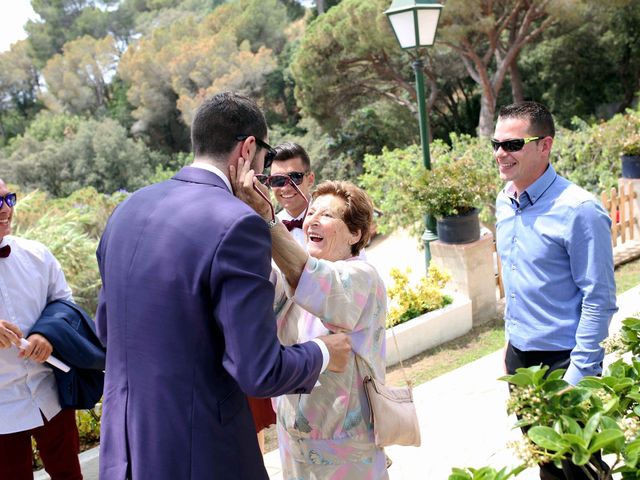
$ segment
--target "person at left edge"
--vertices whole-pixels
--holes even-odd
[[[37,242],[10,235],[13,210],[16,200],[15,194],[9,191],[6,184],[0,179],[0,479],[25,480],[33,478],[32,441],[34,437],[45,469],[53,480],[71,480],[82,479],[78,457],[79,439],[74,410],[61,408],[53,370],[42,362],[52,353],[53,347],[43,335],[29,333],[48,303],[57,300],[72,300],[72,295],[59,263],[45,246]],[[17,347],[24,336],[30,345],[23,351]]]
[[[325,366],[332,371],[344,370],[351,349],[347,335],[329,335],[287,348],[278,343],[273,307],[274,289],[269,281],[271,244],[268,226],[260,216],[234,196],[227,176],[241,157],[252,162],[259,172],[270,154],[265,117],[252,100],[228,91],[204,101],[195,114],[191,132],[195,163],[179,171],[172,179],[138,190],[114,210],[101,239],[97,254],[103,283],[96,316],[98,332],[107,349],[107,360],[101,436],[100,477],[105,480],[269,479],[259,449],[246,395],[261,397],[310,392]],[[322,348],[327,347],[329,354],[325,364]]]

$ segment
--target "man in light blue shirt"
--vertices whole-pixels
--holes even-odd
[[[508,342],[505,355],[507,373],[514,373],[517,368],[545,364],[552,369],[565,368],[565,381],[575,385],[583,376],[601,374],[604,351],[600,344],[607,337],[610,320],[616,311],[614,270],[609,216],[593,195],[558,175],[549,162],[555,131],[552,115],[544,106],[535,102],[524,102],[503,107],[499,114],[492,143],[501,178],[507,182],[497,199],[497,246],[503,268],[506,301],[504,317]],[[581,471],[572,477],[563,464],[564,473],[552,465],[543,465],[541,469],[541,479],[587,478]]]

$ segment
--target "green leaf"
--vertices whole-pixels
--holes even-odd
[[[473,478],[467,471],[459,468],[454,467],[452,470],[452,474],[448,477],[448,480],[472,480]]]
[[[565,371],[564,369],[559,369],[551,372],[547,377],[547,382],[562,379],[563,375],[564,375]]]
[[[587,448],[588,444],[586,440],[583,436],[570,433],[566,433],[561,435],[562,439],[567,442],[573,447]]]
[[[527,436],[537,445],[553,452],[563,452],[567,447],[567,443],[562,439],[561,435],[551,428],[544,426],[534,426],[527,432]]]
[[[624,435],[622,431],[613,429],[608,429],[600,432],[595,435],[592,442],[589,447],[589,451],[593,453],[606,448],[618,442],[622,442],[621,447],[624,442]]]
[[[527,386],[533,384],[533,379],[531,374],[525,373],[516,373],[510,377],[507,381],[512,384],[519,386]]]
[[[589,462],[590,456],[589,452],[586,448],[576,445],[573,452],[572,457],[572,462],[576,465],[585,465]]]
[[[599,413],[594,414],[588,421],[585,427],[583,432],[583,436],[586,441],[587,446],[590,442],[599,425],[602,415]]]
[[[574,418],[562,414],[560,418],[564,427],[564,431],[576,435],[582,435],[582,429],[578,423]]]

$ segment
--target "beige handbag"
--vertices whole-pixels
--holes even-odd
[[[407,387],[389,387],[369,375],[363,377],[364,388],[370,408],[370,420],[373,425],[376,446],[383,447],[392,445],[415,446],[420,446],[421,442],[420,431],[416,409],[413,400],[411,385],[407,378],[402,361],[401,366]],[[359,361],[356,355],[356,366],[360,372]],[[399,351],[395,335],[392,330],[396,347]]]

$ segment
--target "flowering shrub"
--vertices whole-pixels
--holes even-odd
[[[511,472],[487,469],[482,477],[475,475],[481,470],[465,469],[454,469],[449,480],[502,480],[516,475],[524,468],[547,462],[555,462],[558,466],[561,460],[568,460],[584,469],[588,466],[597,473],[588,477],[594,480],[611,480],[614,474],[625,480],[636,480],[640,478],[640,357],[640,318],[631,317],[624,320],[620,334],[606,343],[618,352],[624,352],[624,356],[610,365],[602,377],[585,377],[575,387],[562,380],[564,370],[556,370],[547,375],[548,366],[517,369],[517,373],[501,378],[511,384],[512,389],[507,409],[520,417],[516,426],[528,428],[527,432],[514,448],[523,465]],[[610,470],[605,470],[592,456],[599,451],[612,455],[613,459]]]
[[[452,302],[452,298],[443,294],[442,290],[450,278],[450,275],[431,263],[429,267],[427,276],[422,278],[416,287],[410,286],[408,275],[411,269],[407,269],[405,274],[395,267],[390,273],[395,284],[387,290],[392,303],[387,320],[387,327],[389,328],[407,321],[426,313],[444,307]]]

